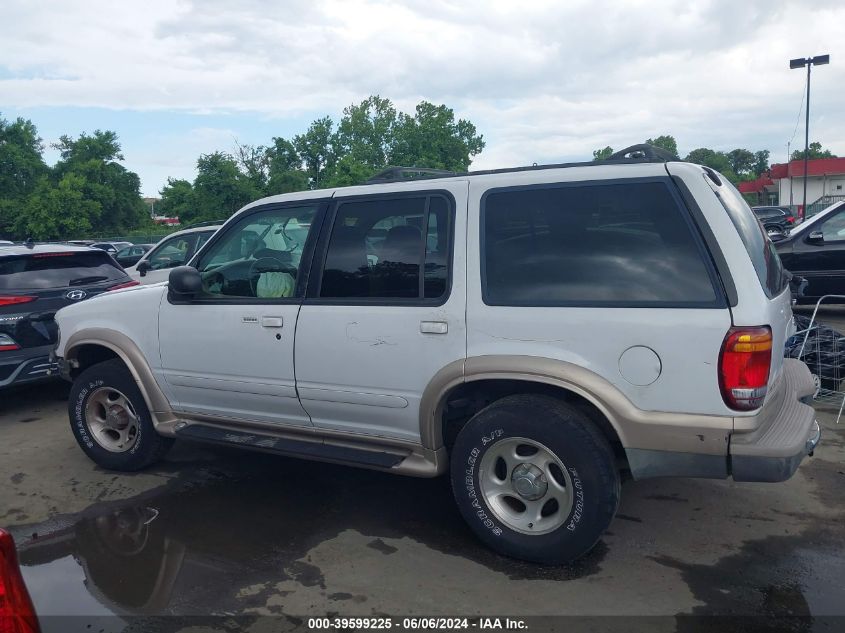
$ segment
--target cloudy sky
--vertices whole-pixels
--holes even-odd
[[[591,158],[591,150],[608,145],[619,148],[666,132],[675,135],[682,155],[695,147],[769,149],[774,161],[783,160],[794,133],[805,84],[802,71],[789,71],[788,59],[830,52],[832,62],[813,71],[810,138],[845,156],[845,4],[840,0],[700,0],[693,2],[570,0],[521,2],[418,0],[404,2],[344,1],[177,0],[36,2],[5,0],[0,25],[0,116],[31,118],[47,144],[63,134],[109,128],[118,132],[124,148],[126,167],[140,173],[144,195],[156,195],[168,176],[192,178],[199,153],[232,149],[235,142],[265,144],[274,136],[293,136],[319,115],[339,116],[344,106],[376,93],[389,99],[408,112],[422,99],[446,104],[475,123],[488,145],[473,167],[488,168]],[[792,145],[803,145],[803,118]]]

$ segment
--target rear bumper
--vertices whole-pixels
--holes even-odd
[[[734,480],[746,482],[777,482],[787,480],[794,474],[804,457],[811,454],[820,441],[821,432],[813,408],[806,403],[815,391],[815,385],[810,371],[803,362],[793,359],[785,359],[781,377],[772,395],[755,418],[736,418],[745,426],[755,425],[742,432],[732,433],[729,446],[729,468]]]
[[[11,353],[4,353],[4,357],[0,361],[0,389],[21,384],[40,381],[55,375],[56,365],[50,358],[51,346],[44,346],[36,348],[25,349]],[[5,354],[10,354],[7,358]]]
[[[811,454],[820,441],[820,430],[813,408],[807,404],[815,391],[813,378],[805,364],[795,359],[784,359],[783,369],[763,407],[756,415],[732,418],[733,432],[726,433],[727,451],[708,454],[648,448],[625,448],[628,464],[634,479],[657,477],[732,478],[742,482],[777,482],[787,480],[794,474],[804,457]]]

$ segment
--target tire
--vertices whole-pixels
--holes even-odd
[[[584,413],[557,399],[539,395],[513,395],[496,401],[475,415],[460,431],[451,453],[451,480],[458,508],[470,527],[485,544],[503,555],[538,563],[559,564],[570,562],[590,551],[614,517],[620,497],[620,480],[613,453],[608,441]],[[516,489],[516,484],[525,487],[527,477],[529,481],[528,497]],[[540,464],[555,464],[541,468],[531,462],[532,458]],[[533,521],[539,509],[544,515]],[[547,491],[541,495],[544,480]],[[529,448],[537,448],[531,456]],[[537,469],[543,474],[538,480]]]
[[[71,429],[79,445],[89,458],[104,469],[131,472],[144,469],[162,458],[173,444],[173,439],[161,436],[155,431],[147,405],[133,377],[121,360],[113,359],[88,367],[75,379],[69,395],[68,408]]]

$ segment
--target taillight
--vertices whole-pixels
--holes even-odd
[[[731,408],[737,410],[752,410],[761,406],[766,396],[772,356],[772,337],[771,328],[767,326],[758,327],[734,327],[729,330],[722,345],[719,361],[719,382],[724,401]]]
[[[35,611],[19,568],[14,542],[10,534],[0,528],[0,633],[39,633],[40,629]]]
[[[0,295],[0,307],[7,306],[22,304],[31,302],[37,300],[37,297],[31,296],[18,296],[20,295],[6,296]]]
[[[7,351],[11,351],[20,349],[20,346],[9,335],[0,333],[0,352]],[[0,633],[2,633],[2,629],[0,629]]]
[[[140,285],[140,282],[136,280],[134,280],[127,282],[123,283],[107,288],[107,291],[113,291]]]
[[[786,222],[790,224],[794,224],[795,220],[794,216],[793,216],[789,215],[791,216],[786,216]]]

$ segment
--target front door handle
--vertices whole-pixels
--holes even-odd
[[[263,316],[261,319],[261,323],[262,327],[269,328],[283,328],[283,317],[279,316]]]
[[[448,331],[448,323],[444,321],[421,321],[420,326],[420,333],[437,334],[446,334]]]

